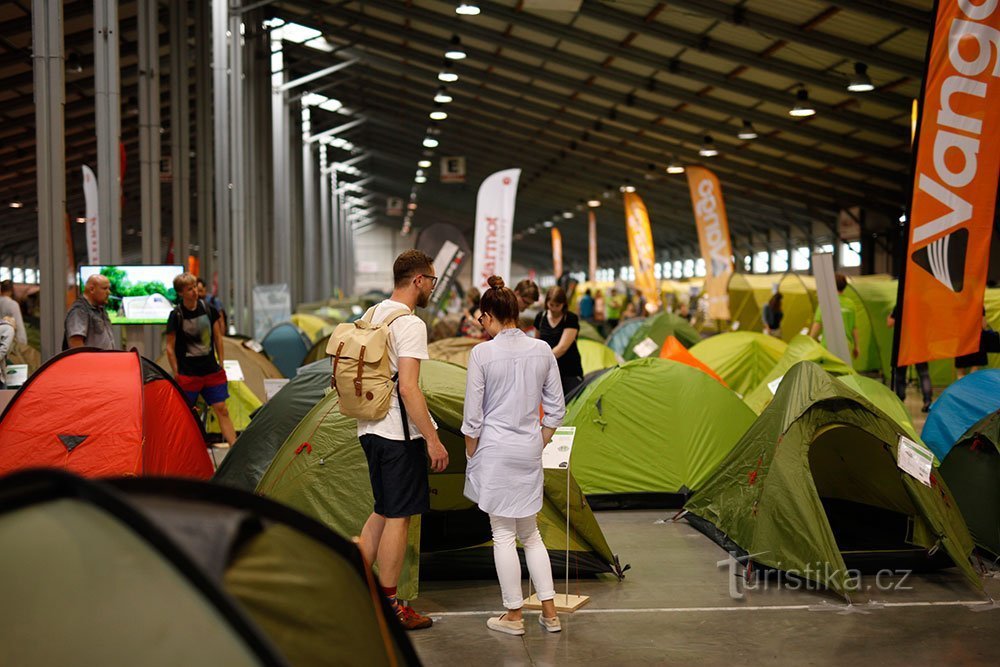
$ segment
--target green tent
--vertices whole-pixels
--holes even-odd
[[[303,366],[304,366],[329,358],[326,350],[331,334],[327,334],[316,341],[312,346],[303,361]]]
[[[784,354],[787,346],[782,340],[760,333],[750,332],[728,332],[707,338],[690,349],[690,353],[721,376],[728,386],[742,396],[758,386]]]
[[[838,376],[853,374],[854,369],[809,336],[799,334],[792,338],[784,352],[778,361],[764,377],[758,386],[744,396],[744,400],[747,404],[756,414],[760,414],[770,402],[773,396],[773,391],[769,385],[786,374],[790,368],[800,361],[809,361],[817,364],[822,368],[833,375]]]
[[[581,319],[579,320],[580,327],[578,339],[583,340],[590,340],[602,343],[603,344],[605,339],[600,333],[595,326],[588,321]]]
[[[678,496],[684,496],[704,483],[756,417],[733,392],[702,371],[682,363],[658,358],[649,358],[629,362],[602,375],[570,404],[565,425],[577,427],[571,462],[573,474],[593,506],[601,507],[630,506],[678,506]]]
[[[578,338],[576,342],[581,358],[583,370],[585,375],[598,370],[615,367],[620,362],[620,358],[608,347],[601,342],[582,338]]]
[[[321,521],[345,537],[358,535],[373,506],[366,459],[356,436],[356,420],[340,415],[336,394],[329,394],[313,408],[284,443],[257,487],[257,492],[295,508]],[[452,571],[473,561],[493,568],[488,517],[463,496],[465,467],[464,438],[460,433],[465,387],[465,369],[449,363],[431,360],[421,363],[420,386],[449,453],[450,463],[444,473],[430,474],[431,511],[411,523],[410,541],[399,586],[400,598],[411,599],[417,597],[421,553],[434,553],[435,564]],[[613,572],[620,575],[621,570],[577,484],[570,479],[570,550],[572,566],[582,573]],[[538,517],[541,534],[557,569],[566,546],[566,471],[545,470],[545,503]]]
[[[868,400],[901,428],[906,435],[917,442],[922,442],[913,424],[909,410],[893,391],[887,386],[878,380],[858,374],[853,373],[840,376],[838,380]]]
[[[683,317],[669,312],[662,312],[645,319],[642,323],[632,334],[625,346],[622,356],[627,361],[640,357],[633,348],[649,337],[656,344],[656,348],[653,354],[657,354],[668,336],[675,336],[685,347],[690,348],[701,340],[700,334]]]
[[[987,416],[968,430],[950,450],[941,462],[940,473],[952,491],[976,544],[991,553],[994,558],[1000,557],[1000,410]]]
[[[739,273],[733,273],[730,277],[727,287],[727,292],[729,300],[730,322],[739,324],[738,331],[762,331],[762,309],[773,294],[774,286],[778,284],[782,276],[774,275],[758,275]]]
[[[637,317],[623,320],[612,330],[605,342],[607,346],[617,354],[624,355],[628,344],[632,337],[633,333],[637,330],[644,324],[645,320]]]
[[[430,359],[455,364],[465,368],[468,364],[469,357],[473,348],[484,341],[483,339],[464,337],[450,337],[431,342],[428,346],[428,354]]]
[[[261,408],[222,461],[213,479],[217,482],[249,491],[254,490],[282,444],[306,415],[323,397],[330,386],[331,376],[331,361],[323,360],[301,368],[298,374]]]
[[[757,563],[789,572],[820,584],[850,598],[854,581],[848,569],[908,568],[915,569],[955,564],[975,587],[982,587],[968,559],[974,546],[963,519],[938,471],[932,471],[930,488],[897,467],[897,446],[902,430],[864,398],[812,363],[801,362],[787,372],[775,397],[712,476],[686,505],[691,523],[723,545],[741,552]]]

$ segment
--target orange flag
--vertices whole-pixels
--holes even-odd
[[[686,171],[698,233],[700,246],[706,269],[705,290],[709,299],[709,316],[716,320],[730,320],[728,289],[729,278],[733,272],[731,243],[727,217],[720,183],[714,173],[704,167],[688,167]]]
[[[552,248],[554,275],[557,280],[563,274],[563,263],[562,240],[561,233],[558,228],[553,227],[551,230]]]
[[[660,305],[660,290],[654,272],[655,256],[648,212],[641,198],[635,193],[626,192],[624,198],[629,252],[631,263],[634,269],[636,286],[641,290],[648,303],[658,310]]]

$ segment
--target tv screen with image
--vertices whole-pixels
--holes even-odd
[[[177,296],[173,286],[173,279],[185,270],[181,265],[107,265],[103,266],[81,266],[79,270],[79,285],[82,294],[87,280],[93,275],[100,274],[108,278],[111,286],[109,300],[106,307],[111,323],[118,325],[145,324],[165,324],[175,305]]]

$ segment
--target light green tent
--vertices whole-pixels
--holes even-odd
[[[787,571],[823,585],[851,599],[854,582],[848,569],[915,568],[956,565],[974,587],[982,588],[969,560],[974,545],[957,506],[948,500],[950,492],[936,470],[931,471],[932,486],[926,486],[897,467],[897,446],[902,430],[866,400],[811,362],[801,362],[787,372],[776,396],[713,475],[686,505],[692,523],[719,543],[748,555],[754,562]]]
[[[779,360],[788,346],[779,339],[759,333],[751,332],[729,332],[707,338],[690,349],[690,353],[721,376],[728,386],[742,396],[758,386]]]
[[[785,375],[792,366],[801,361],[809,361],[817,364],[829,373],[838,376],[855,373],[851,367],[809,336],[800,334],[792,338],[782,356],[764,377],[759,385],[744,396],[744,400],[747,404],[756,414],[760,414],[771,401],[773,394],[769,384]]]
[[[581,358],[583,370],[585,375],[595,371],[613,367],[620,363],[620,358],[608,347],[601,342],[582,338],[578,338],[576,342]]]
[[[839,381],[867,399],[900,427],[907,436],[918,442],[922,442],[913,424],[909,410],[891,389],[879,381],[856,373],[838,376]]]
[[[940,473],[952,491],[976,544],[991,553],[994,558],[1000,558],[1000,410],[985,417],[968,430],[948,452],[941,463]]]
[[[580,327],[578,338],[580,340],[590,340],[602,343],[603,344],[605,339],[600,333],[595,326],[586,320],[580,319],[579,323]]]
[[[784,315],[781,328],[781,338],[787,342],[800,333],[802,329],[811,323],[818,301],[816,296],[815,279],[811,276],[789,272],[781,274],[756,275],[752,274],[734,273],[730,278],[727,288],[730,311],[730,323],[738,323],[738,331],[763,332],[762,312],[764,306],[771,297],[776,289],[783,295],[782,308]],[[720,325],[714,324],[707,329],[717,329]]]
[[[456,364],[466,369],[472,349],[485,340],[467,337],[450,337],[431,342],[428,346],[429,359]]]
[[[571,462],[572,473],[593,505],[600,507],[645,505],[670,506],[699,486],[711,474],[756,417],[733,392],[702,371],[682,363],[658,358],[649,358],[629,362],[607,372],[587,387],[570,405],[564,424],[577,427]]]
[[[633,348],[649,337],[656,345],[656,349],[653,354],[657,354],[667,337],[672,335],[680,341],[685,347],[690,348],[701,340],[700,334],[684,318],[669,312],[661,312],[642,321],[641,325],[633,332],[625,346],[622,356],[627,361],[639,358]]]
[[[358,535],[373,506],[366,459],[356,436],[356,421],[339,413],[336,394],[330,393],[314,407],[285,442],[257,487],[257,492],[284,503],[315,518],[346,537]],[[431,360],[421,363],[420,385],[450,456],[449,467],[441,474],[430,474],[431,511],[411,523],[410,541],[399,587],[401,599],[411,599],[417,596],[421,552],[434,552],[438,563],[448,560],[450,570],[473,561],[493,567],[488,517],[462,495],[465,469],[464,438],[460,433],[465,387],[466,370],[453,364]],[[570,479],[570,548],[573,565],[583,572],[620,572],[619,566],[577,484]],[[555,564],[560,563],[566,544],[566,471],[545,470],[545,503],[539,515],[539,529]]]

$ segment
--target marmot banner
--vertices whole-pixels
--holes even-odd
[[[917,133],[916,155],[906,254],[898,362],[900,366],[972,353],[979,349],[984,295],[1000,165],[1000,42],[1000,6],[997,1],[940,0],[931,38]]]
[[[660,289],[654,273],[655,256],[650,224],[647,210],[642,200],[637,194],[626,192],[624,197],[628,244],[631,263],[634,269],[636,287],[641,290],[648,303],[658,309],[660,304]]]
[[[714,173],[704,167],[688,167],[686,171],[698,233],[700,247],[706,268],[705,290],[709,299],[709,317],[716,320],[730,320],[728,292],[728,283],[733,270],[731,244],[727,218],[720,184]]]
[[[481,290],[488,289],[488,278],[493,275],[499,275],[506,281],[510,281],[511,251],[511,234],[520,169],[509,169],[492,174],[484,180],[478,191],[473,256],[473,284]]]
[[[563,256],[561,231],[557,228],[552,228],[551,233],[554,276],[558,281],[563,272]]]

